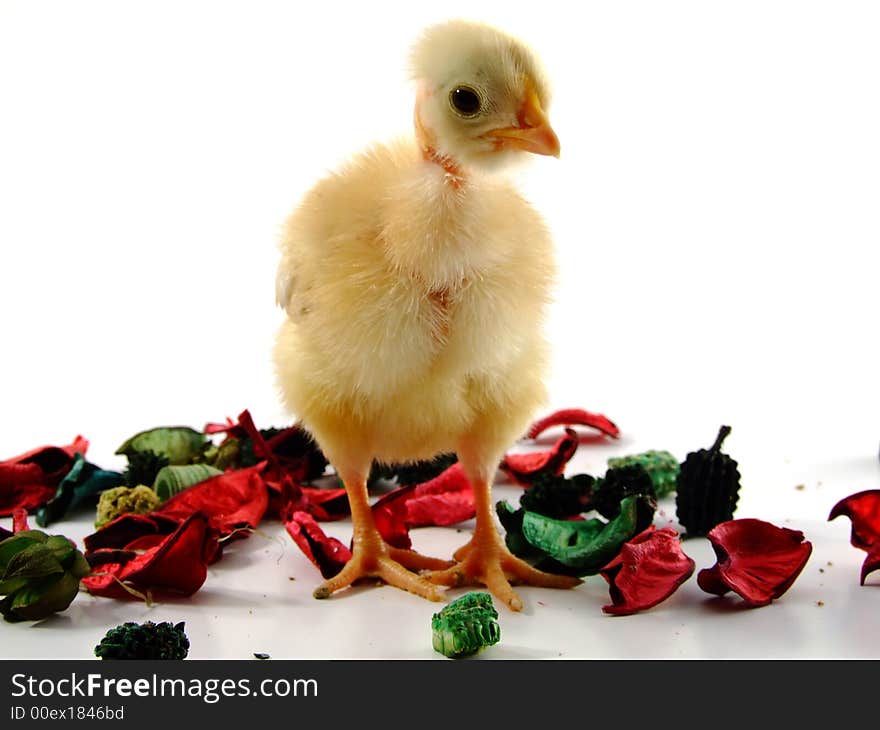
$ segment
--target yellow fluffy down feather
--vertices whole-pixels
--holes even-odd
[[[286,224],[278,296],[289,315],[279,332],[274,355],[283,399],[332,459],[353,451],[390,461],[424,458],[457,449],[462,438],[480,441],[488,454],[500,453],[521,435],[544,396],[543,373],[547,355],[541,329],[553,273],[551,242],[542,220],[509,184],[490,175],[473,176],[459,189],[448,186],[444,169],[422,158],[415,143],[399,142],[389,146],[378,145],[314,187]]]

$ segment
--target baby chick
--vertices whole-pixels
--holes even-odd
[[[578,584],[577,579],[541,573],[509,553],[495,526],[490,487],[503,452],[521,435],[545,396],[542,378],[548,354],[540,330],[554,271],[551,241],[542,219],[498,172],[525,152],[558,157],[560,145],[546,115],[549,98],[547,82],[534,55],[521,42],[486,25],[455,21],[428,28],[412,51],[412,74],[417,84],[414,139],[374,146],[314,187],[286,223],[276,289],[278,302],[288,314],[277,336],[273,357],[284,402],[316,439],[347,488],[353,521],[353,557],[341,572],[314,591],[319,599],[371,575],[432,600],[442,600],[439,585],[482,584],[515,611],[523,607],[510,582],[562,588]],[[365,484],[373,460],[397,462],[427,458],[455,450],[476,495],[475,534],[450,563],[388,546],[375,529]]]

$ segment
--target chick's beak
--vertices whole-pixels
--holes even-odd
[[[537,154],[560,157],[560,142],[541,106],[539,99],[533,85],[529,82],[525,99],[517,113],[517,126],[500,128],[489,131],[486,136],[493,140],[498,148],[514,148]]]

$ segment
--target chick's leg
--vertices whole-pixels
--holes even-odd
[[[448,566],[449,562],[424,556],[409,550],[398,549],[386,544],[376,529],[369,503],[365,477],[366,469],[342,470],[336,468],[346,488],[351,508],[353,528],[353,544],[352,557],[340,573],[321,584],[313,593],[315,598],[327,598],[334,592],[350,585],[357,580],[368,577],[379,578],[389,584],[434,601],[443,600],[442,593],[437,587],[409,570],[435,569]]]
[[[469,585],[483,585],[498,599],[515,611],[520,611],[524,605],[511,586],[512,583],[552,588],[571,588],[582,582],[577,578],[546,573],[538,570],[510,553],[495,526],[491,494],[491,482],[497,460],[480,459],[466,449],[460,449],[459,458],[471,484],[475,499],[476,525],[472,539],[455,553],[454,558],[460,562],[450,568],[432,573],[427,576],[430,581],[446,586]]]

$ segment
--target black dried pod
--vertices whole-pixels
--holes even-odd
[[[598,481],[594,489],[590,506],[607,519],[613,519],[619,514],[621,501],[628,496],[639,495],[648,497],[653,501],[656,497],[652,478],[645,468],[637,464],[632,464],[608,469],[604,478]]]
[[[396,480],[399,486],[424,483],[438,476],[458,461],[457,456],[453,453],[443,453],[429,460],[402,463],[386,464],[374,461],[368,481],[370,486],[379,480]]]
[[[123,474],[126,484],[131,487],[142,485],[152,487],[155,481],[156,476],[161,469],[170,464],[170,460],[164,455],[148,450],[142,452],[136,451],[128,454],[128,465]]]
[[[183,659],[187,656],[190,644],[184,630],[185,624],[181,622],[175,625],[170,622],[155,623],[150,620],[142,624],[127,622],[109,631],[94,650],[95,655],[104,660],[176,660]]]
[[[705,536],[715,526],[732,518],[737,505],[740,479],[736,461],[721,451],[721,445],[732,429],[728,426],[722,426],[712,447],[689,453],[681,465],[677,483],[676,509],[678,521],[686,530],[688,536]]]
[[[576,516],[589,509],[596,479],[589,474],[580,474],[567,478],[550,474],[538,474],[531,486],[520,496],[520,504],[525,510],[556,518],[562,518]]]
[[[323,476],[328,462],[325,456],[309,433],[300,427],[295,426],[281,429],[273,427],[259,430],[259,434],[283,468],[292,468],[298,471],[302,470],[304,481],[310,482]],[[255,454],[253,441],[248,435],[241,438],[238,458],[241,467],[250,467],[263,460]]]

